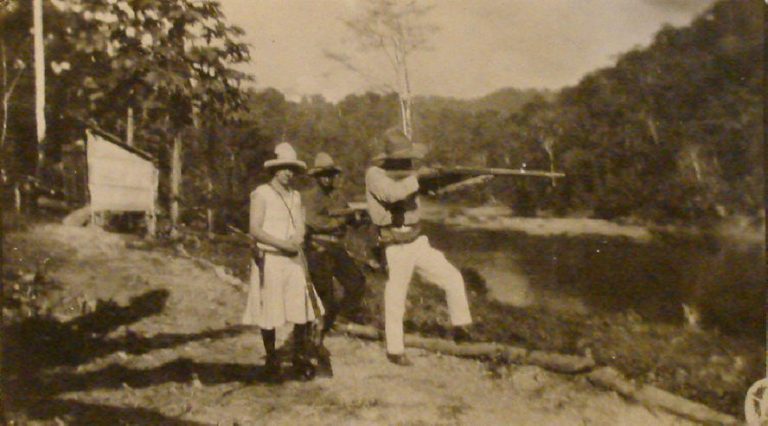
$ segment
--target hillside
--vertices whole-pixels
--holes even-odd
[[[510,87],[501,89],[480,97],[468,99],[459,99],[450,97],[436,96],[420,96],[415,98],[414,103],[417,109],[437,110],[442,109],[449,109],[474,113],[485,111],[496,111],[508,115],[520,111],[524,105],[535,99],[540,98],[550,100],[554,98],[554,92],[546,90],[532,89],[519,89]]]

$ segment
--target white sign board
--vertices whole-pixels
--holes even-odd
[[[90,193],[91,212],[108,211],[142,211],[154,214],[159,178],[159,172],[152,162],[128,150],[97,135],[87,132],[87,143],[88,184]]]

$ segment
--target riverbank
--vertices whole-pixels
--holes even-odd
[[[528,218],[515,216],[509,207],[502,205],[492,205],[476,207],[465,207],[458,205],[447,205],[426,201],[424,205],[424,219],[429,221],[462,229],[523,232],[530,235],[543,236],[570,236],[593,235],[611,237],[624,237],[640,242],[648,242],[657,234],[673,234],[695,236],[713,235],[741,243],[765,245],[765,219],[755,220],[743,217],[733,217],[724,219],[717,223],[706,227],[675,225],[663,225],[627,220],[618,222],[584,217],[540,217]]]
[[[177,244],[148,245],[133,237],[117,235],[90,228],[70,228],[57,225],[36,225],[5,235],[5,287],[3,363],[3,395],[6,419],[21,424],[158,424],[181,425],[214,424],[528,424],[615,424],[618,418],[625,425],[665,424],[683,425],[691,423],[667,413],[651,410],[593,386],[583,378],[552,373],[535,366],[500,365],[461,359],[409,349],[416,366],[402,369],[387,362],[381,345],[336,335],[329,339],[336,377],[307,383],[290,382],[276,387],[259,381],[263,353],[258,334],[236,326],[245,301],[244,286],[222,278],[209,264],[179,255],[187,252],[230,266],[242,276],[245,251],[232,240],[212,241],[190,237]],[[423,304],[426,317],[409,315],[408,329],[421,328],[426,333],[438,334],[446,312],[433,288],[417,284],[408,301]],[[376,319],[382,288],[381,277],[371,275],[366,307]],[[476,311],[479,334],[496,320]],[[473,307],[479,300],[473,294]]]

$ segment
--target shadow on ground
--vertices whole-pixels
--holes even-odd
[[[216,384],[232,382],[254,383],[262,381],[261,367],[255,365],[200,363],[181,358],[151,369],[135,369],[114,363],[96,371],[78,372],[76,367],[113,353],[142,354],[159,349],[170,348],[205,339],[222,339],[240,334],[243,330],[239,326],[188,334],[161,333],[148,338],[128,332],[118,337],[108,337],[110,332],[162,312],[169,297],[168,290],[153,290],[132,298],[127,306],[121,306],[113,302],[100,303],[94,311],[68,321],[61,321],[51,316],[35,316],[3,324],[2,372],[4,417],[8,422],[25,423],[24,419],[46,420],[66,418],[70,424],[104,424],[125,422],[147,424],[192,424],[146,409],[93,404],[60,398],[61,393],[97,389],[142,388],[172,382],[187,383],[197,379],[203,384]]]

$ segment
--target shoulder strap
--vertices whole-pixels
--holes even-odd
[[[288,212],[291,223],[293,225],[294,229],[296,229],[296,225],[295,220],[293,216],[292,211],[284,197],[271,185],[268,185],[274,192],[282,202],[283,204],[286,208]]]

